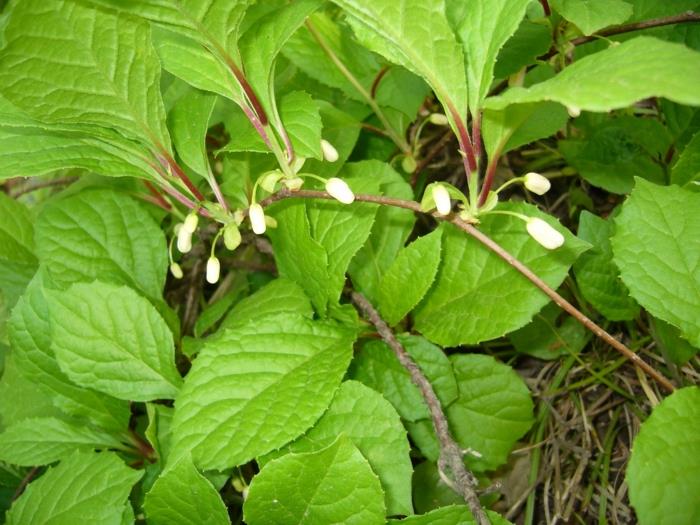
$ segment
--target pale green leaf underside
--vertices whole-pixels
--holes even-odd
[[[636,511],[640,525],[692,525],[700,522],[700,479],[697,474],[700,470],[700,388],[688,387],[677,391],[655,408],[650,416],[642,425],[639,433],[634,441],[626,476],[629,487],[630,500]]]
[[[578,109],[601,112],[626,107],[641,99],[653,97],[664,97],[682,104],[700,106],[700,90],[696,89],[700,82],[700,53],[679,44],[667,42],[651,37],[638,37],[579,60],[551,79],[528,88],[513,88],[501,96],[488,99],[485,104],[486,108],[501,109],[511,104],[551,100]]]
[[[229,525],[228,513],[221,497],[210,481],[197,471],[189,456],[185,456],[176,464],[162,473],[146,496],[144,506],[149,525],[191,525],[195,523],[200,523],[208,525]]]
[[[590,35],[603,28],[609,26],[622,24],[633,14],[633,8],[632,4],[622,0],[552,0],[551,6],[567,20],[573,23],[582,31],[584,35]]]
[[[381,486],[367,461],[347,437],[342,436],[324,450],[305,454],[291,454],[269,463],[254,479],[244,506],[245,521],[250,525],[311,524],[334,523],[348,525],[380,525],[385,523],[385,511]]]
[[[15,502],[6,517],[8,525],[73,525],[77,523],[88,523],[98,525],[119,525],[121,520],[131,488],[142,476],[143,472],[130,469],[115,453],[76,452],[30,484],[25,491]]]
[[[612,240],[615,263],[620,269],[622,279],[629,289],[632,296],[653,315],[679,328],[683,336],[694,346],[700,347],[700,239],[700,215],[694,212],[700,208],[700,195],[675,186],[661,187],[637,178],[636,186],[616,220],[616,233]]]
[[[350,360],[353,339],[349,332],[329,323],[315,322],[296,314],[283,314],[251,321],[248,325],[226,331],[206,345],[195,360],[177,400],[173,427],[173,454],[176,459],[190,450],[196,465],[204,469],[223,469],[238,465],[278,448],[297,437],[310,427],[329,405]]]
[[[46,296],[51,319],[52,346],[62,371],[76,384],[95,389],[120,399],[142,401],[164,398],[174,398],[180,387],[181,379],[175,366],[173,337],[168,327],[153,305],[130,288],[94,281],[90,283],[77,283],[64,291],[47,291]]]

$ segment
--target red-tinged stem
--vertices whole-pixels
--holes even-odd
[[[246,116],[269,149],[272,150],[273,146],[270,139],[265,130],[263,123],[259,119],[255,112],[249,108],[244,106],[242,108]]]
[[[171,172],[181,180],[196,199],[200,201],[204,201],[205,197],[199,190],[167,151],[161,149],[160,153],[157,154],[157,158],[160,163],[166,170]]]
[[[469,133],[463,118],[452,104],[448,102],[448,110],[457,126],[458,130],[458,138],[464,161],[465,171],[468,176],[477,170],[477,164],[474,150]]]
[[[540,0],[540,2],[543,8],[546,17],[551,15],[551,10],[547,0]]]
[[[478,206],[483,206],[487,199],[495,178],[499,159],[500,159],[500,150],[497,150],[489,160],[484,181],[479,198]]]
[[[389,66],[383,66],[380,70],[375,77],[371,86],[370,93],[372,99],[376,98],[376,94],[381,81],[389,70]]]
[[[474,116],[472,122],[472,138],[475,155],[477,161],[481,161],[482,151],[481,124],[481,112],[477,112]]]
[[[243,73],[228,55],[225,55],[227,64],[236,79],[243,90],[249,102],[253,108],[261,124],[264,126],[268,125],[269,120],[265,111],[259,99]]]
[[[172,207],[168,201],[163,198],[162,194],[158,191],[156,187],[148,181],[143,180],[144,184],[148,190],[156,204],[167,211],[171,211]]]
[[[228,212],[229,208],[228,204],[214,175],[211,172],[208,181],[213,191],[218,203],[220,204],[224,211]]]

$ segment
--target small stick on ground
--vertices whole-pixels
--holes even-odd
[[[449,486],[463,497],[476,521],[480,525],[489,525],[490,523],[485,511],[481,506],[476,490],[479,482],[475,477],[465,466],[461,449],[450,434],[447,420],[439,400],[431,384],[398,340],[392,331],[373,306],[363,295],[357,292],[352,292],[351,297],[354,304],[372,324],[386,344],[390,347],[403,367],[408,371],[413,382],[419,389],[429,408],[433,424],[440,446],[440,455],[438,466],[442,477],[450,481]]]

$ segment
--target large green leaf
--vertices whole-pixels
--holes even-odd
[[[321,451],[304,454],[290,454],[270,463],[254,478],[244,505],[245,521],[250,525],[308,524],[317,523],[341,523],[347,525],[380,525],[385,523],[385,507],[380,483],[367,461],[347,437],[342,436],[334,443]]]
[[[5,461],[12,464],[26,466],[44,465],[68,456],[76,450],[92,450],[96,448],[106,449],[110,448],[123,449],[124,447],[118,440],[105,432],[52,417],[25,419],[7,428],[0,436],[0,461]]]
[[[73,525],[77,523],[88,523],[96,525],[119,525],[128,503],[128,497],[133,485],[141,478],[142,472],[131,469],[114,453],[107,452],[99,453],[77,451],[56,466],[51,468],[37,480],[31,483],[24,492],[15,502],[6,516],[7,525]]]
[[[150,214],[131,198],[112,191],[97,190],[82,192],[54,202],[44,208],[37,221],[36,228],[37,253],[41,262],[46,266],[51,277],[61,286],[78,281],[98,279],[128,285],[139,290],[152,299],[160,299],[168,266],[167,249],[163,233]]]
[[[359,39],[365,46],[424,78],[447,109],[453,126],[456,126],[450,112],[455,111],[460,119],[466,119],[467,109],[467,84],[462,50],[446,19],[444,0],[377,0],[370,3],[360,0],[332,0],[350,15],[349,21]]]
[[[662,402],[642,425],[634,441],[626,475],[630,500],[636,511],[640,525],[670,524],[679,525],[692,525],[700,522],[700,479],[697,474],[700,469],[700,388],[688,387],[677,391]]]
[[[158,525],[190,525],[194,523],[200,523],[208,525],[230,525],[225,505],[217,491],[208,479],[198,472],[189,456],[185,456],[176,464],[161,474],[147,494],[144,503],[144,507],[149,524]]]
[[[168,326],[153,306],[130,288],[94,281],[90,283],[77,283],[64,291],[45,291],[51,319],[52,347],[61,368],[74,383],[109,394],[119,399],[140,401],[175,397],[181,384],[181,379],[175,366],[173,338]]]
[[[515,32],[524,16],[530,0],[476,0],[464,5],[464,15],[457,23],[455,29],[459,38],[462,43],[466,57],[470,110],[474,113],[479,110],[491,86],[494,76],[494,66],[500,49]],[[460,0],[448,0],[456,3]]]
[[[37,268],[37,259],[34,253],[34,227],[30,213],[25,205],[0,192],[0,292],[7,302],[8,307],[13,307]]]
[[[454,227],[448,225],[443,236],[443,259],[435,284],[415,312],[415,328],[432,341],[443,346],[455,346],[461,344],[472,344],[501,336],[526,324],[550,300],[537,290],[534,285],[505,262],[477,241]],[[588,246],[558,224],[552,217],[542,213],[532,206],[520,203],[502,205],[504,209],[539,217],[547,221],[564,234],[566,244],[554,251],[547,251],[529,236],[522,221],[511,216],[489,215],[482,220],[480,229],[531,269],[553,288],[558,287],[567,274],[570,266]]]
[[[389,525],[399,525],[403,524],[410,525],[474,525],[476,522],[467,506],[450,505],[436,509],[425,514],[408,517],[402,520],[394,519],[388,521]],[[486,511],[492,525],[512,525],[505,519],[497,513],[492,511]]]
[[[501,109],[511,104],[552,100],[573,108],[600,112],[626,107],[641,99],[652,97],[664,97],[683,104],[700,105],[700,92],[695,88],[700,82],[700,54],[680,44],[671,43],[650,37],[637,37],[621,44],[613,46],[601,52],[590,55],[576,62],[551,79],[528,88],[512,88],[503,95],[486,100],[486,108]]]
[[[700,195],[675,186],[661,187],[637,178],[637,185],[616,219],[616,235],[611,239],[615,263],[620,269],[622,279],[629,289],[632,296],[653,315],[679,328],[683,336],[694,346],[700,346],[700,245],[697,241],[700,236],[700,216],[693,211],[700,209]]]
[[[567,20],[573,23],[582,31],[584,35],[590,35],[605,27],[613,25],[619,25],[626,21],[633,14],[633,6],[629,3],[623,0],[552,0],[551,5],[558,12]]]
[[[198,174],[204,177],[209,177],[211,173],[206,150],[205,141],[210,119],[216,100],[216,96],[195,90],[190,90],[176,102],[168,116],[173,141],[178,154],[185,164]]]
[[[329,405],[350,361],[353,338],[350,332],[328,323],[312,321],[305,317],[289,313],[254,320],[244,326],[225,331],[213,341],[206,344],[196,359],[176,402],[173,424],[173,455],[177,458],[191,450],[195,464],[204,469],[222,469],[241,464],[277,448],[297,437],[310,427]]]
[[[593,249],[581,255],[573,267],[581,294],[588,301],[609,320],[616,321],[633,319],[639,312],[639,305],[629,295],[629,291],[620,279],[619,271],[612,261],[613,255],[610,239],[614,232],[614,227],[612,223],[585,211],[580,214],[578,236],[592,245]]]
[[[160,66],[151,42],[148,24],[128,16],[111,14],[106,11],[89,8],[70,0],[57,0],[48,4],[40,0],[27,0],[14,4],[4,34],[6,45],[0,54],[0,89],[5,97],[32,116],[45,122],[89,123],[114,129],[155,147],[169,149],[170,142],[165,122],[165,113],[159,90]]]
[[[700,180],[700,133],[696,133],[680,154],[671,171],[671,182],[683,186]]]
[[[412,467],[409,457],[409,446],[403,426],[398,415],[390,403],[378,393],[356,381],[346,381],[341,386],[328,409],[315,425],[304,435],[279,451],[274,452],[264,459],[278,458],[287,453],[301,453],[318,451],[330,445],[342,434],[348,437],[364,456],[381,482],[384,490],[387,515],[412,514],[413,510],[411,499],[411,481]]]

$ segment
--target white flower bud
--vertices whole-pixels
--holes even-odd
[[[192,248],[192,232],[187,229],[183,224],[178,230],[177,237],[177,249],[182,253],[188,253]]]
[[[266,191],[270,193],[274,193],[276,185],[283,176],[283,173],[278,170],[274,170],[276,171],[269,172],[263,176],[260,182],[260,186]]]
[[[170,265],[170,271],[174,278],[178,279],[182,279],[183,277],[183,273],[182,269],[178,263],[174,262]]]
[[[552,250],[561,247],[565,240],[563,235],[544,220],[535,217],[531,217],[527,219],[526,228],[529,234],[540,244],[547,249]]]
[[[300,177],[292,177],[294,178],[283,179],[283,183],[289,190],[296,191],[300,189],[304,183],[304,179]]]
[[[325,185],[325,189],[330,195],[343,204],[350,204],[355,200],[355,195],[345,181],[335,177],[328,179]]]
[[[334,162],[338,160],[339,156],[338,152],[332,144],[323,138],[321,141],[321,147],[324,159],[329,162]]]
[[[538,195],[544,195],[551,188],[551,184],[549,180],[545,177],[538,173],[534,172],[528,172],[524,177],[524,184],[527,189],[532,192]]]
[[[581,109],[579,107],[575,106],[567,106],[567,111],[569,115],[571,118],[575,118],[579,117],[581,113]]]
[[[187,215],[183,224],[182,228],[187,231],[191,234],[195,232],[197,228],[199,219],[196,212],[192,212]]]
[[[208,259],[206,267],[206,281],[211,284],[215,284],[219,280],[220,274],[220,263],[219,259],[213,256]]]
[[[265,215],[262,207],[257,203],[252,203],[249,209],[249,217],[253,231],[254,233],[259,235],[264,233],[266,230],[266,226]]]
[[[444,126],[448,125],[449,121],[446,115],[438,113],[433,113],[428,117],[429,122],[435,125]]]
[[[431,194],[438,214],[443,216],[448,215],[451,211],[452,206],[450,196],[448,191],[444,185],[440,184],[437,184],[432,187],[432,192]]]
[[[224,243],[227,249],[231,251],[235,250],[241,243],[241,235],[239,229],[235,223],[228,223],[224,228],[223,235]]]

